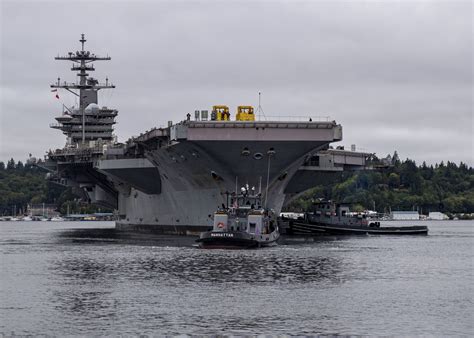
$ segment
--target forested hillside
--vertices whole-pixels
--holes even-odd
[[[333,184],[320,185],[306,192],[291,203],[288,207],[288,211],[297,211],[306,210],[314,198],[324,198],[342,202],[354,203],[356,208],[375,210],[379,212],[386,212],[390,210],[419,210],[425,214],[431,211],[439,211],[447,213],[474,213],[474,169],[461,162],[459,165],[449,162],[429,166],[425,163],[418,165],[410,159],[401,162],[396,154],[392,159],[392,166],[385,169],[374,171],[365,171],[353,173],[344,173],[340,182]]]
[[[42,203],[55,204],[58,210],[65,214],[68,205],[71,213],[88,213],[97,211],[98,207],[83,204],[78,202],[70,190],[56,184],[49,182],[45,179],[46,171],[36,166],[25,164],[20,161],[16,162],[13,158],[6,163],[0,161],[0,215],[9,215],[15,212],[25,211],[28,204],[38,204]]]

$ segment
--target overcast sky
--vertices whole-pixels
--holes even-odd
[[[418,162],[463,161],[473,166],[473,7],[471,1],[324,1],[244,1],[222,2],[200,1],[54,1],[1,1],[1,53],[0,160],[25,160],[29,153],[42,158],[46,150],[64,146],[65,136],[59,131],[48,127],[61,112],[61,103],[72,104],[75,98],[62,91],[58,101],[48,87],[60,76],[62,80],[75,81],[69,62],[53,60],[54,56],[78,50],[80,34],[86,33],[86,49],[100,55],[111,55],[112,61],[95,63],[97,71],[93,75],[102,81],[107,76],[118,88],[100,93],[100,104],[119,109],[116,131],[120,141],[171,120],[178,121],[196,109],[210,109],[213,104],[230,105],[233,116],[237,105],[258,105],[258,92],[262,91],[262,107],[267,116],[329,116],[343,126],[343,146],[352,144],[381,156],[398,151],[402,159],[411,158]]]

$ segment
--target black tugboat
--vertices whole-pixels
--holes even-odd
[[[427,235],[429,229],[425,226],[386,227],[381,226],[379,221],[369,221],[366,214],[360,213],[351,213],[348,204],[337,204],[331,201],[320,200],[313,204],[313,211],[305,213],[304,219],[290,221],[288,234],[309,236],[320,235],[365,235],[369,234],[384,235]]]
[[[250,190],[248,186],[241,188],[241,194],[229,194],[227,197],[228,207],[224,206],[214,213],[213,226],[212,230],[200,234],[200,238],[197,241],[201,248],[216,248],[227,249],[252,248],[266,246],[274,244],[280,235],[278,229],[276,217],[273,211],[265,209],[262,205],[261,200],[261,194],[254,194],[254,189]]]

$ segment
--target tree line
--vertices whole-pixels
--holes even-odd
[[[369,210],[374,210],[381,213],[386,213],[392,210],[400,210],[404,211],[415,210],[425,214],[435,211],[453,214],[462,213],[474,213],[474,169],[461,162],[458,166],[455,162],[440,163],[434,165],[428,165],[424,162],[420,165],[409,159],[401,162],[396,151],[393,156],[388,156],[390,165],[384,169],[351,173],[347,172],[343,173],[340,180],[336,183],[328,183],[314,187],[291,202],[287,207],[288,211],[300,211],[307,210],[315,198],[330,199],[339,202],[354,204],[354,208]]]
[[[393,156],[387,157],[391,165],[386,168],[372,171],[344,172],[336,183],[329,183],[319,185],[307,191],[294,200],[286,207],[286,211],[307,211],[315,198],[323,198],[346,203],[353,203],[355,208],[374,210],[381,213],[391,210],[418,210],[423,213],[438,211],[446,213],[474,213],[474,169],[461,162],[458,166],[455,162],[440,163],[434,165],[428,165],[424,162],[420,165],[409,159],[401,162],[396,151]],[[12,214],[13,210],[26,210],[28,204],[38,204],[42,203],[55,204],[62,213],[66,213],[67,208],[72,213],[88,213],[99,211],[98,207],[80,202],[71,190],[45,179],[46,171],[38,166],[11,159],[6,163],[0,161],[0,215]]]
[[[70,213],[92,213],[98,211],[98,207],[80,202],[76,196],[72,194],[71,190],[46,179],[47,171],[36,165],[30,164],[27,160],[25,164],[21,161],[16,162],[13,158],[5,163],[0,161],[0,215],[11,215],[14,213],[26,212],[28,205],[39,204],[54,204],[59,211],[65,214],[69,208]]]

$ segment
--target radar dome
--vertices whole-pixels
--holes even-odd
[[[85,112],[88,113],[98,113],[100,109],[100,107],[95,103],[91,103],[85,108]]]

